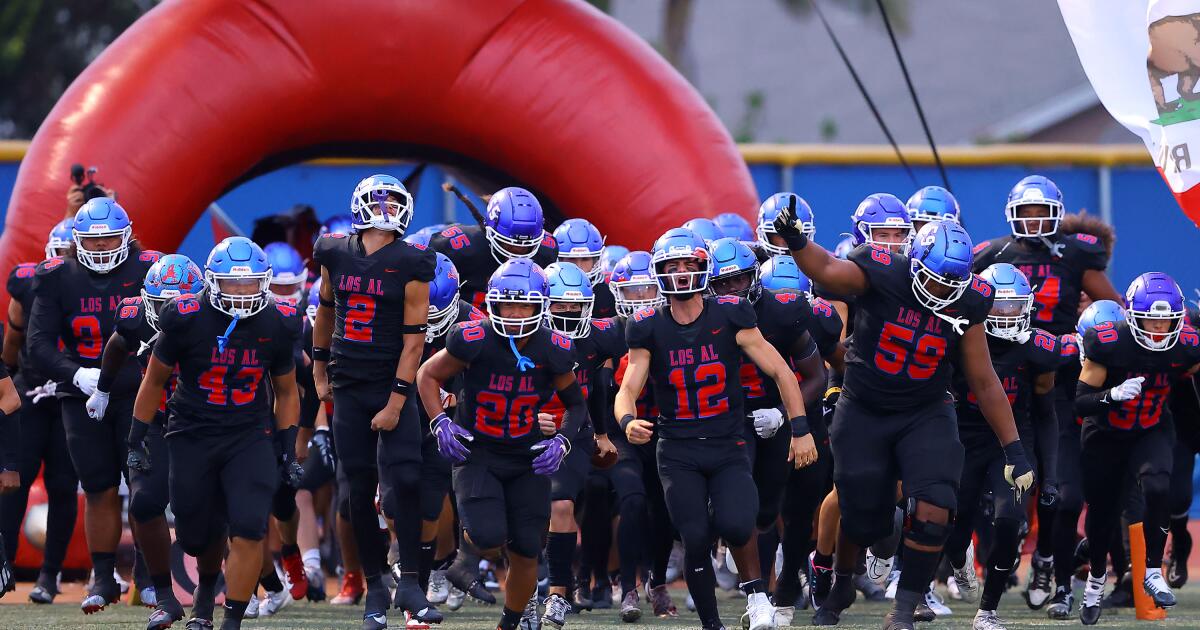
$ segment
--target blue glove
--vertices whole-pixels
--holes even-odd
[[[571,446],[568,440],[562,435],[556,435],[551,438],[532,446],[530,450],[535,451],[543,451],[533,460],[532,465],[535,474],[542,475],[552,475],[558,470],[566,456],[571,451]]]
[[[439,453],[444,457],[454,462],[465,462],[470,452],[460,440],[473,441],[473,437],[470,432],[453,422],[445,413],[440,413],[431,423],[431,430],[437,439]]]

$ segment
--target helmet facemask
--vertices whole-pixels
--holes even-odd
[[[1011,341],[1016,340],[1024,333],[1031,329],[1031,313],[1034,296],[1030,294],[1022,296],[1016,295],[1010,290],[1006,291],[998,290],[995,297],[992,308],[985,321],[985,333],[997,338]]]
[[[208,290],[210,303],[218,310],[229,315],[243,319],[253,316],[266,308],[269,302],[269,287],[272,275],[270,270],[260,273],[253,273],[247,268],[234,267],[230,272],[218,274],[210,270],[205,270],[205,279]]]
[[[98,273],[108,273],[127,260],[132,232],[132,227],[128,225],[119,230],[109,230],[102,224],[92,224],[88,232],[73,231],[77,259],[85,267]],[[85,246],[86,242],[100,238],[115,237],[120,237],[119,245],[113,249],[95,250],[90,250]]]
[[[537,293],[529,293],[508,291],[504,292],[493,289],[488,292],[485,299],[489,312],[489,318],[496,333],[502,336],[520,339],[534,334],[542,324],[548,304],[547,296]],[[502,315],[501,311],[511,305],[528,305],[533,306],[528,315]]]
[[[914,295],[921,304],[932,311],[937,312],[955,302],[962,296],[970,282],[970,274],[962,278],[957,278],[940,275],[928,268],[922,260],[911,259],[912,284]]]
[[[1183,326],[1184,312],[1180,310],[1174,310],[1166,300],[1157,300],[1146,310],[1137,310],[1131,307],[1126,309],[1126,321],[1135,341],[1144,348],[1154,351],[1164,351],[1170,349],[1177,343]],[[1166,322],[1165,327],[1160,323]]]

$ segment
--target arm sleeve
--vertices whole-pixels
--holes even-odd
[[[570,441],[574,443],[581,429],[588,421],[588,408],[583,396],[582,389],[578,382],[573,381],[567,388],[556,392],[565,409],[559,432]]]
[[[0,467],[6,470],[19,471],[21,460],[20,454],[21,446],[19,429],[18,414],[8,414],[0,410],[0,450]]]
[[[1076,414],[1081,417],[1092,417],[1107,414],[1112,404],[1108,398],[1109,388],[1101,387],[1094,387],[1080,380],[1077,385],[1075,406]]]
[[[1044,394],[1034,393],[1032,409],[1035,423],[1036,441],[1036,453],[1040,463],[1040,472],[1045,482],[1057,485],[1057,460],[1059,427],[1056,412],[1055,398],[1057,389],[1055,388]]]
[[[612,400],[614,394],[612,390],[613,376],[613,371],[611,367],[600,367],[593,375],[593,381],[590,385],[587,400],[589,413],[596,435],[606,435],[609,418],[612,414],[613,405]]]
[[[28,339],[30,355],[37,369],[56,381],[62,383],[71,383],[75,373],[80,367],[77,363],[68,358],[64,352],[59,351],[58,346],[64,314],[59,299],[59,272],[62,262],[58,259],[49,259],[59,263],[55,267],[46,268],[47,260],[39,266],[34,284],[35,297],[31,314],[29,314]]]

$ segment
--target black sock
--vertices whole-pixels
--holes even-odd
[[[904,546],[899,554],[904,560],[904,567],[900,574],[894,610],[896,618],[902,621],[911,622],[913,612],[917,603],[923,600],[936,571],[942,551],[930,551],[918,550],[908,546]],[[901,593],[905,594],[902,599]]]
[[[247,601],[241,601],[229,599],[226,599],[224,603],[224,612],[226,619],[231,618],[239,621],[243,619],[248,603]]]
[[[282,591],[284,587],[276,571],[272,566],[264,575],[260,576],[259,582],[268,592],[277,593]]]
[[[216,585],[219,575],[217,572],[212,574],[200,574],[198,577],[198,583],[194,595],[192,616],[196,618],[211,621],[213,616],[213,610],[215,605]]]
[[[447,570],[453,563],[457,556],[457,551],[455,550],[445,557],[435,559],[433,563],[433,568],[436,570]],[[435,546],[435,552],[436,550],[436,544]]]
[[[1036,543],[1036,553],[1043,558],[1048,558],[1053,557],[1054,551],[1054,529],[1056,521],[1057,506],[1046,507],[1039,503],[1037,509],[1039,529],[1038,536]]]
[[[577,533],[549,532],[545,550],[548,569],[549,586],[554,587],[571,587],[573,557],[575,552]]]
[[[993,549],[987,561],[987,570],[979,608],[983,610],[997,610],[1000,599],[1007,587],[1007,582],[1019,555],[1019,524],[1010,519],[996,519]]]
[[[820,551],[815,551],[813,558],[813,565],[818,568],[829,569],[833,567],[833,556],[831,555],[822,554]]]
[[[498,627],[502,630],[515,630],[520,622],[523,611],[515,611],[511,610],[505,606],[502,611],[502,616]]]
[[[744,594],[748,595],[765,592],[766,582],[761,578],[756,579],[745,582],[739,584],[739,587]]]
[[[915,609],[918,604],[924,601],[925,590],[918,592],[904,589],[898,587],[894,603],[893,614],[894,621],[912,624]],[[926,589],[928,586],[928,582],[926,582]]]
[[[364,604],[364,610],[366,615],[377,614],[385,614],[390,607],[391,603],[391,594],[388,588],[384,584],[381,574],[366,578],[366,583],[367,591]]]
[[[173,582],[169,573],[153,575],[150,578],[158,600],[161,601],[170,599],[172,600],[176,598],[173,589]]]
[[[135,552],[133,570],[133,578],[134,586],[140,590],[146,588],[150,585],[150,579],[149,572],[146,565],[143,553],[139,545],[134,545]]]
[[[1071,588],[1071,581],[1075,568],[1076,531],[1080,514],[1079,510],[1070,510],[1060,506],[1055,517],[1056,522],[1054,536],[1055,582],[1058,587]]]
[[[759,531],[756,538],[760,568],[760,575],[765,576],[771,575],[776,557],[776,553],[780,540],[777,528],[773,526],[764,531]]]
[[[116,559],[115,553],[109,552],[95,552],[90,554],[94,569],[95,580],[97,583],[104,582],[113,582]]]
[[[688,552],[685,556],[686,569],[685,573],[688,590],[692,596],[696,607],[696,611],[703,625],[707,627],[720,627],[720,620],[718,606],[715,591],[715,577],[712,567],[711,556],[706,548],[700,552]]]
[[[421,590],[425,591],[428,587],[429,576],[434,564],[434,556],[436,549],[436,539],[429,541],[422,541],[420,544],[420,556],[418,570],[418,580]]]

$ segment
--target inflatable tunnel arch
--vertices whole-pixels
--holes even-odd
[[[39,129],[20,168],[0,243],[0,265],[39,259],[46,233],[61,216],[71,163],[97,164],[134,219],[137,235],[150,246],[173,251],[209,203],[250,174],[308,157],[353,152],[434,160],[455,165],[492,183],[527,185],[566,215],[588,217],[614,241],[646,248],[657,234],[692,217],[735,211],[750,214],[757,202],[751,178],[730,136],[698,93],[634,33],[580,0],[341,0],[335,3],[286,0],[166,0],[130,27],[72,84]]]

